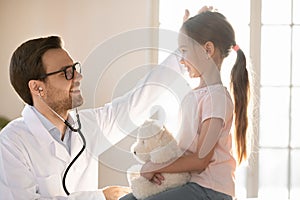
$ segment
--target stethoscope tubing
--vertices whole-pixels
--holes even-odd
[[[85,138],[82,133],[81,130],[81,124],[78,112],[77,113],[77,108],[76,110],[76,115],[78,123],[78,128],[76,129],[71,126],[65,119],[64,123],[74,132],[78,132],[82,140],[83,144],[82,148],[81,149],[78,153],[70,163],[67,167],[63,175],[62,182],[63,188],[66,194],[68,195],[70,194],[68,190],[67,191],[66,182],[66,177],[70,169],[75,162],[83,152],[84,151],[86,146],[86,142]]]

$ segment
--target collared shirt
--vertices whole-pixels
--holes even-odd
[[[62,135],[56,126],[55,126],[44,116],[34,107],[33,108],[34,112],[36,113],[39,119],[43,125],[48,131],[53,138],[59,143],[65,147],[69,154],[70,154],[71,150],[71,136],[72,131],[71,131],[68,126],[65,132],[63,140],[61,139],[61,135]],[[72,118],[69,115],[68,120],[70,120],[70,124],[74,123],[73,122]]]

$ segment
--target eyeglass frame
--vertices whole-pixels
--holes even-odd
[[[64,72],[64,73],[66,80],[72,80],[74,77],[74,72],[76,71],[81,74],[81,66],[80,62],[77,62],[72,65],[66,66],[61,69],[57,71],[52,72],[44,74],[39,77],[39,79],[43,79],[49,76],[62,72]],[[72,68],[72,73],[70,78],[69,79],[67,73],[67,69],[71,68]],[[79,71],[76,70],[76,66],[79,66]]]

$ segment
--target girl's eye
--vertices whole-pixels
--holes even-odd
[[[184,49],[179,50],[181,51],[181,54],[182,58],[186,58],[187,53],[188,52]]]

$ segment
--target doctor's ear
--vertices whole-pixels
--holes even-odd
[[[36,80],[31,80],[28,82],[28,86],[30,90],[31,94],[39,96],[43,96],[43,87],[41,86],[41,82]]]

